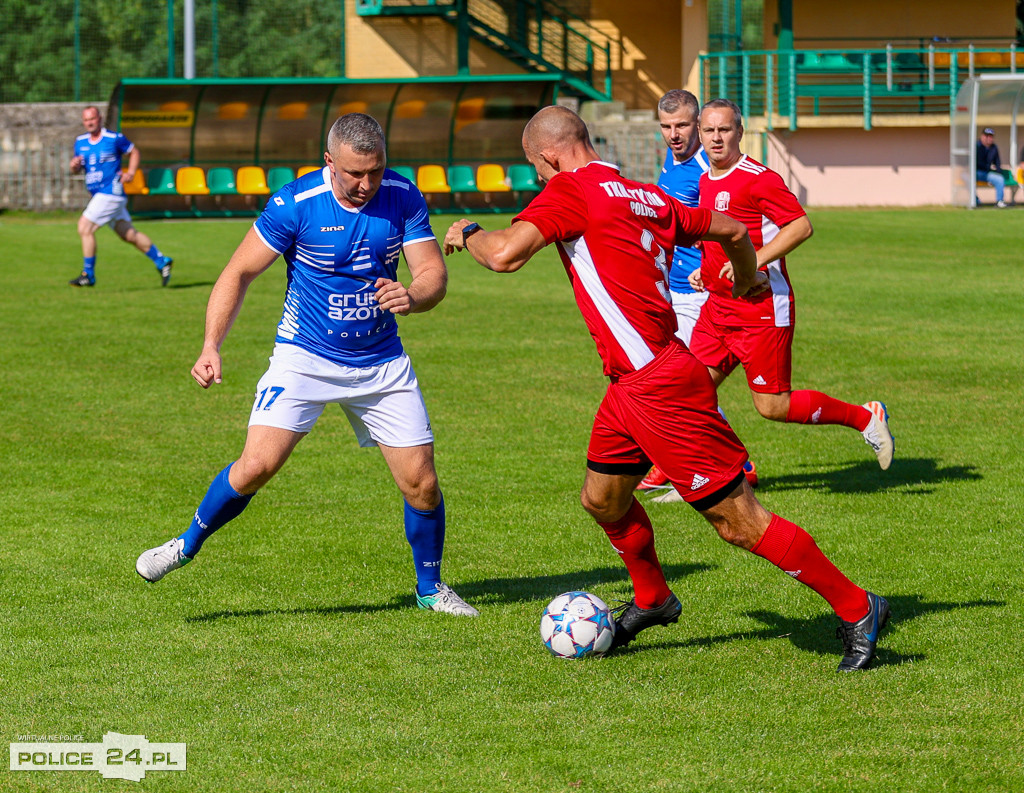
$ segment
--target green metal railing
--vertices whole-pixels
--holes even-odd
[[[700,55],[701,101],[721,96],[737,102],[746,117],[764,116],[768,130],[780,126],[796,130],[801,116],[862,116],[864,129],[872,129],[873,118],[880,114],[948,114],[955,104],[956,94],[963,80],[982,72],[1016,72],[1018,65],[1024,66],[1024,52],[1018,53],[1015,43],[1006,47],[934,46],[915,48],[769,50],[724,52]]]
[[[592,99],[611,100],[611,45],[609,39],[587,21],[552,0],[521,0],[499,3],[494,0],[356,0],[356,11],[363,16],[439,16],[457,28],[460,73],[468,74],[468,39],[474,37],[531,71],[559,75],[567,86]]]

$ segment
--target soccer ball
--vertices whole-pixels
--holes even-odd
[[[577,659],[589,656],[601,657],[611,648],[615,631],[615,624],[608,607],[598,596],[582,591],[570,591],[557,596],[546,607],[540,620],[540,634],[546,648],[557,658]]]

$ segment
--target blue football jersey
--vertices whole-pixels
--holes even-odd
[[[430,225],[426,201],[411,181],[387,169],[379,189],[370,201],[358,209],[344,207],[334,195],[327,167],[291,182],[272,196],[253,228],[267,247],[283,256],[287,264],[287,287],[282,317],[277,330],[276,341],[293,344],[329,360],[349,366],[374,366],[403,355],[395,314],[379,309],[373,284],[379,276],[395,280],[402,245],[436,239]]]
[[[686,207],[697,208],[699,201],[699,179],[710,167],[703,147],[699,147],[693,156],[681,163],[675,163],[671,150],[667,151],[665,162],[657,184],[671,196],[681,201]],[[701,253],[697,247],[677,247],[674,252],[672,265],[669,275],[669,286],[672,291],[683,293],[690,293],[694,292],[687,279],[688,275],[694,270],[699,268],[701,263]]]
[[[77,136],[74,146],[74,154],[83,158],[85,170],[85,181],[87,189],[93,194],[101,193],[123,197],[124,192],[121,180],[121,165],[122,157],[133,149],[133,144],[122,134],[103,129],[97,143],[91,143],[89,133]]]

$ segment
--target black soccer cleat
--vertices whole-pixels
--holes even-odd
[[[92,287],[95,283],[95,279],[83,271],[79,276],[69,281],[69,285],[79,287]]]
[[[161,262],[157,269],[161,277],[163,287],[166,287],[171,277],[173,261],[173,259],[165,256],[166,257],[162,257]]]
[[[682,606],[675,594],[671,593],[662,605],[649,609],[644,609],[637,606],[634,599],[614,610],[621,611],[615,622],[615,634],[611,650],[628,645],[641,630],[658,625],[668,625],[677,622],[682,610]]]
[[[845,672],[866,669],[874,658],[876,646],[880,631],[885,627],[890,615],[889,605],[884,598],[873,593],[867,592],[869,608],[867,615],[857,622],[847,622],[841,620],[836,632],[837,637],[842,640],[844,648],[844,656],[836,671]]]

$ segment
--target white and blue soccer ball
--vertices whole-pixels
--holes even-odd
[[[545,646],[555,657],[571,659],[602,656],[612,647],[616,624],[606,603],[595,595],[582,591],[570,591],[555,597],[545,608],[540,621],[540,634]]]

